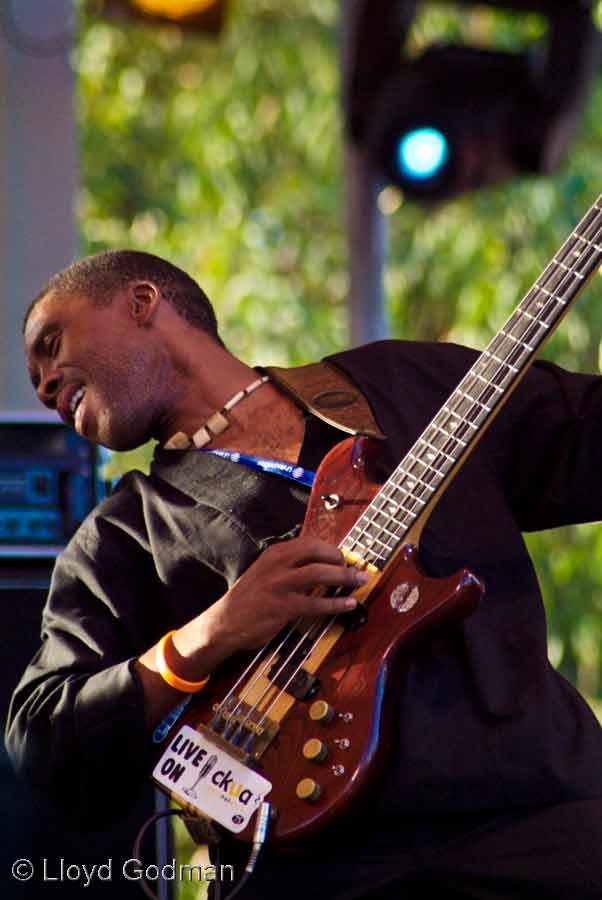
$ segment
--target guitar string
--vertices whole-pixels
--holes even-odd
[[[238,732],[242,733],[242,731],[254,712],[259,708],[259,705],[269,691],[273,688],[278,677],[283,674],[286,667],[293,658],[295,654],[309,636],[313,627],[318,620],[315,618],[312,624],[304,634],[303,632],[288,657],[286,657],[273,676],[272,680],[268,679],[268,682],[259,696],[248,710],[244,718],[238,725],[234,734],[228,739],[233,742]],[[295,628],[290,628],[285,639],[290,635],[295,633]],[[244,700],[244,692],[238,703],[239,708]],[[254,723],[255,728],[260,726],[256,723]],[[222,736],[226,737],[225,731]],[[248,695],[248,689],[245,694]],[[263,670],[265,673],[266,666]]]
[[[271,654],[258,669],[251,681],[245,687],[246,692],[238,698],[238,702],[230,712],[231,717],[235,716],[244,701],[244,697],[250,692],[257,681],[267,670],[288,638],[295,630],[295,629],[302,620],[300,616],[295,622],[289,625],[289,630]],[[249,664],[223,699],[217,706],[212,724],[221,716],[230,698],[236,691],[238,687],[245,679],[249,671],[261,658],[264,653],[269,650],[270,642],[261,647]],[[226,737],[227,727],[221,736]]]
[[[316,637],[312,648],[307,651],[304,657],[298,664],[286,682],[281,688],[279,693],[275,696],[264,711],[257,727],[261,727],[276,703],[285,692],[288,687],[296,676],[313,651],[328,633],[337,620],[337,616],[332,616],[325,624],[320,634]]]
[[[595,229],[601,224],[595,219],[602,219],[601,215],[596,215],[602,210],[595,204],[593,206],[561,247],[552,261],[539,277],[535,284],[525,296],[519,305],[517,309],[511,316],[508,322],[510,326],[506,334],[502,328],[502,338],[499,343],[502,345],[514,326],[517,314],[520,316],[523,312],[521,308],[524,304],[527,308],[527,313],[532,300],[536,300],[538,294],[543,293],[549,295],[547,300],[543,301],[537,299],[536,304],[539,308],[539,318],[535,317],[533,322],[530,321],[517,338],[516,334],[511,336],[520,348],[518,355],[520,358],[526,352],[535,352],[521,339],[526,336],[530,328],[539,323],[539,319],[544,319],[547,314],[547,306],[549,302],[553,311],[559,301],[567,304],[568,300],[565,301],[563,293],[564,289],[563,285],[566,278],[573,278],[569,286],[573,286],[575,277],[583,279],[587,276],[580,273],[573,266],[567,266],[564,262],[568,254],[573,252],[577,241],[582,237],[589,245],[590,239],[586,237],[588,229],[595,223]],[[263,713],[259,723],[255,723],[255,727],[259,729],[269,714],[269,712],[280,697],[285,693],[287,688],[304,663],[337,619],[335,615],[325,625],[321,633],[316,639],[313,644],[307,651],[290,676],[285,684],[276,695]],[[315,619],[302,636],[293,650],[278,671],[277,675],[281,673],[287,664],[294,658],[294,654],[304,641],[308,638],[315,626],[317,620]],[[249,711],[244,721],[238,726],[237,731],[240,731],[252,713],[257,709],[259,704],[268,691],[274,685],[270,683]],[[557,274],[558,267],[563,268],[564,272],[557,284],[553,285],[551,293],[546,290],[545,286],[549,278]],[[481,393],[478,398],[474,398],[469,395],[469,400],[474,404],[475,400],[479,405],[485,406],[490,415],[491,411],[485,404],[479,403],[485,392],[490,389],[490,385],[486,382],[486,387],[481,389]],[[418,456],[417,461],[422,463],[425,467],[435,471],[437,476],[444,477],[445,473],[425,463]],[[592,212],[594,217],[592,222],[588,222],[585,228],[585,233],[581,234],[578,230]],[[437,454],[436,459],[442,453],[454,462],[454,458],[443,449],[435,447]],[[445,437],[444,447],[447,447],[450,441],[458,442],[456,437],[447,435],[444,431]],[[476,380],[473,365],[473,369],[470,370],[460,384],[468,378],[472,378],[473,385]],[[490,345],[492,350],[499,349],[495,345],[495,341],[499,335],[499,333]],[[499,367],[494,374],[494,380],[503,371]],[[601,251],[596,244],[592,242],[590,249]],[[567,253],[560,261],[557,257],[564,253],[565,250]],[[597,234],[593,240],[597,241],[601,235]],[[348,535],[343,540],[339,546],[343,546]],[[421,440],[420,437],[414,446],[417,447]],[[422,498],[415,498],[409,493],[410,500]],[[508,363],[502,363],[504,368],[508,368]],[[507,371],[502,380],[506,379],[509,373]],[[476,366],[482,357],[481,355],[475,363]],[[471,416],[472,410],[472,406],[467,414]],[[580,253],[578,262],[581,263],[581,259],[582,253]],[[356,541],[355,546],[361,546],[360,542]],[[266,648],[263,648],[258,655],[259,657]],[[370,505],[371,507],[377,497],[375,497]],[[384,546],[388,547],[388,543],[382,542]],[[253,661],[246,671],[253,665],[255,661]],[[397,468],[393,474],[397,473],[400,467]],[[439,426],[435,426],[435,430],[439,430]],[[289,631],[289,635],[295,629],[294,628]],[[599,259],[594,266],[599,265]],[[530,296],[533,291],[535,296]],[[457,388],[452,395],[457,393]],[[400,472],[405,477],[406,473]],[[596,257],[595,252],[591,256]],[[543,284],[538,283],[543,280]],[[382,507],[377,513],[382,511]],[[402,523],[397,527],[402,527]],[[233,688],[230,693],[231,694],[235,688]],[[520,361],[516,358],[515,362]],[[433,424],[437,418],[436,415]],[[518,319],[519,325],[521,320]],[[398,489],[397,485],[394,490]],[[591,262],[591,258],[587,262]],[[524,365],[521,361],[520,365]],[[482,413],[478,413],[478,417]],[[362,516],[358,522],[364,517]]]
[[[599,209],[595,204],[588,212],[559,250],[551,263],[547,267],[510,318],[511,327],[507,329],[518,342],[525,338],[532,339],[534,335],[529,335],[529,330],[535,326],[541,328],[541,321],[557,306],[558,300],[564,301],[564,292],[567,279],[571,279],[569,287],[574,284],[574,276],[578,274],[575,268],[566,266],[565,260],[574,250],[579,240],[585,241],[588,249],[579,253],[579,264],[585,256],[585,268],[594,262],[593,270],[599,265],[599,256],[602,250],[595,242],[600,236],[598,230],[600,223]],[[458,435],[449,435],[443,427],[454,415],[463,422],[466,416],[474,415],[474,402],[481,403],[490,387],[490,383],[486,381],[486,386],[482,388],[479,397],[475,398],[469,395],[468,400],[471,405],[464,415],[452,410],[440,425],[437,421],[444,410],[440,410],[429,427],[406,456],[412,454],[414,461],[408,472],[402,469],[403,461],[387,484],[394,480],[396,474],[402,476],[388,493],[381,498],[377,494],[368,508],[353,527],[350,532],[353,542],[349,549],[355,550],[362,545],[362,538],[354,536],[353,532],[368,533],[369,541],[378,540],[389,553],[393,548],[388,540],[379,540],[384,531],[373,518],[362,527],[362,520],[369,518],[370,507],[376,506],[376,517],[382,512],[394,493],[406,491],[401,504],[409,499],[413,507],[409,514],[415,517],[416,502],[424,505],[424,488],[417,497],[412,484],[409,490],[403,487],[403,482],[418,480],[430,493],[438,479],[445,477],[451,465],[442,471],[422,458],[424,451],[424,443],[432,447],[431,441],[424,441],[428,431],[435,432],[435,441],[437,437],[437,432],[444,432],[444,444],[440,447],[435,446],[436,454],[430,463],[438,462],[441,454],[447,455],[447,449],[457,450],[456,446],[450,448],[450,442],[457,444],[462,442]],[[540,297],[541,291],[549,282],[549,278],[557,273],[556,262],[563,263],[564,273],[554,286],[555,292],[561,291],[562,296],[558,298],[557,293],[549,296],[542,302]],[[515,324],[522,318],[525,311],[529,312],[533,307],[534,302],[538,309],[538,316],[533,316],[518,338],[514,332]],[[484,357],[482,353],[472,369],[458,387],[461,391],[463,383],[472,376],[472,381],[465,385],[469,390],[473,390],[479,374],[476,368]],[[412,523],[406,519],[394,524],[398,532],[392,535],[397,544],[400,538],[399,529],[408,529]],[[418,477],[414,473],[417,464],[421,464],[425,470]],[[506,362],[502,366],[509,370],[502,376],[502,383],[508,378],[511,370]],[[493,376],[493,382],[503,372],[502,367],[498,367]],[[377,535],[368,530],[373,524],[380,529]],[[433,471],[436,477],[428,483],[424,481],[424,477],[431,477]],[[521,345],[517,356],[522,356],[526,352]],[[422,443],[420,454],[411,453]],[[488,349],[498,349],[497,345],[492,341]],[[482,415],[482,410],[477,410],[475,421]],[[472,422],[465,421],[467,426],[474,427]],[[448,399],[443,409],[451,404]],[[462,437],[466,436],[466,430],[462,430]],[[595,234],[587,234],[593,228]],[[578,230],[585,226],[584,233]],[[586,220],[593,214],[592,221]],[[486,366],[490,363],[485,356]],[[503,337],[499,343],[503,343]]]

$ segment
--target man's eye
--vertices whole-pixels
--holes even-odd
[[[46,347],[49,357],[54,358],[57,354],[60,347],[60,339],[58,334],[50,335],[46,340]]]

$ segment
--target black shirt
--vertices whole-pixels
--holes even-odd
[[[421,645],[412,655],[400,692],[396,741],[378,803],[382,817],[439,816],[532,806],[602,795],[602,732],[585,700],[548,664],[544,611],[536,578],[520,532],[594,520],[602,514],[602,378],[569,374],[546,362],[534,365],[435,508],[421,539],[421,557],[430,575],[445,575],[467,566],[486,583],[486,596],[473,616]],[[43,622],[43,644],[15,692],[6,743],[17,766],[69,816],[81,823],[98,824],[115,816],[148,774],[150,738],[144,724],[143,693],[131,664],[168,629],[179,627],[220,596],[269,542],[285,537],[302,520],[305,500],[293,483],[196,451],[157,450],[149,477],[133,471],[88,518],[57,561]],[[388,437],[382,448],[382,472],[391,472],[473,362],[475,352],[455,346],[388,341],[336,355],[330,359],[353,377],[369,400],[379,424]],[[312,424],[300,463],[322,456],[336,436],[332,428]]]

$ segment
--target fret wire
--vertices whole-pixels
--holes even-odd
[[[546,285],[549,281],[551,277],[556,277],[558,268],[562,269],[567,273],[580,280],[584,279],[585,275],[574,266],[567,266],[565,259],[573,253],[575,246],[574,242],[578,233],[575,231],[569,236],[556,255],[548,264],[538,279],[536,283]],[[577,253],[577,264],[579,268],[583,268],[582,253]],[[553,286],[553,290],[560,286],[566,276],[561,275],[560,281]],[[586,232],[590,228],[593,223],[589,223],[586,227]],[[592,263],[592,257],[588,257],[587,263]],[[596,230],[600,224],[596,223]],[[595,265],[595,253],[593,256]]]
[[[422,438],[421,441],[426,447],[430,448],[430,452],[427,452],[427,456],[433,456],[431,462],[435,460],[438,455],[442,455],[455,462],[455,457],[444,450],[437,447],[430,443],[426,438]]]
[[[468,446],[468,443],[462,439],[452,432],[447,432],[443,427],[438,425],[437,429],[446,436],[446,438],[453,440],[460,444],[463,448],[464,447]]]
[[[456,390],[459,394],[467,399],[473,403],[478,405],[482,407],[488,411],[486,412],[491,412],[491,407],[477,399],[473,397],[469,394],[457,388]]]
[[[437,420],[443,411],[441,409],[430,424],[429,428],[434,431],[443,434],[445,438],[445,442],[444,447],[447,443],[447,441],[452,441],[461,445],[462,446],[466,446],[466,442],[459,437],[454,430],[448,432],[443,425],[448,425],[449,415],[443,424],[438,423]],[[461,427],[452,423],[450,427],[454,429]]]
[[[518,367],[519,373],[524,367],[525,361],[530,358],[528,352],[519,344],[512,344],[507,357]],[[497,336],[492,345],[496,348],[494,349],[503,351],[504,347],[503,337],[498,340]]]
[[[418,483],[430,490],[432,489],[432,484],[424,481],[417,475],[410,472],[407,476],[407,479]],[[409,492],[413,492],[414,486],[409,487]],[[401,490],[405,490],[400,486],[398,489]]]
[[[379,531],[381,535],[385,529],[368,516],[369,511],[372,504],[369,506],[351,529],[350,536],[357,542],[361,542],[361,535],[366,534],[371,540],[379,539],[375,536],[370,534],[367,530],[373,523]],[[398,511],[402,510],[405,515],[410,515],[414,520],[418,514],[404,507],[402,503],[398,503]],[[354,537],[354,532],[359,532],[359,537],[356,533]],[[425,501],[419,501],[424,505]],[[420,498],[411,498],[418,500]]]
[[[414,507],[418,504],[421,507],[425,505],[427,501],[423,499],[423,497],[414,493],[413,490],[408,490],[398,487],[397,491],[402,493],[402,498],[391,501],[389,497],[389,502],[395,503],[396,508],[395,513],[403,512],[407,512],[413,515],[416,515],[413,508],[409,508],[405,504],[408,500]],[[422,483],[430,496],[434,486]]]
[[[500,330],[500,334],[505,336],[525,347],[529,352],[534,353],[538,348],[531,345],[529,341],[534,340],[539,342],[540,338],[535,330],[540,324],[538,318],[528,323],[525,327],[521,327],[522,323],[520,317],[520,307],[512,315],[506,324],[508,330],[504,328]],[[520,334],[516,335],[512,330],[517,326]]]
[[[497,385],[492,381],[485,378],[484,376],[477,372],[474,372],[474,377],[475,377],[484,382],[490,387],[499,392],[504,394],[504,389],[498,385]]]
[[[421,456],[416,456],[416,454],[411,451],[408,454],[409,457],[419,463],[425,467],[425,469],[429,469],[436,474],[434,475],[444,478],[448,472],[442,471],[433,465],[433,459],[426,463]],[[420,444],[420,438],[414,446],[418,447],[419,442]]]
[[[477,406],[473,401],[472,396],[464,392],[462,387],[458,386],[454,393],[453,401],[457,409],[462,409],[464,406],[464,415],[471,418],[473,430],[477,430],[485,420],[488,414],[486,410]],[[465,380],[461,383],[466,385]]]
[[[464,391],[464,387],[468,387],[469,378],[465,378],[455,390],[453,399],[457,409],[460,409],[462,404],[468,404],[468,408],[464,411],[463,418],[469,417],[472,422],[478,421],[479,417],[486,414],[482,409],[475,412],[474,407],[473,396]]]
[[[524,347],[530,352],[532,353],[534,352],[534,348],[522,341],[518,338],[503,329],[500,329],[500,334],[504,335],[504,337],[508,338],[518,344],[520,344]]]
[[[542,312],[545,316],[548,311],[544,302],[543,309],[539,311],[539,317],[533,316],[525,310],[519,306],[510,319],[506,329],[502,329],[501,334],[517,344],[517,349],[524,347],[531,352],[536,352],[534,348],[523,339],[528,336],[530,340],[538,339],[534,329],[542,328],[547,330],[551,325],[542,320]],[[484,351],[475,364],[472,371],[472,375],[478,377],[494,389],[501,391],[502,387],[494,382],[501,375],[503,380],[508,378],[508,371],[504,374],[500,368],[495,372],[490,380],[486,381],[476,367],[483,355],[486,360],[494,359],[500,366],[516,371],[520,371],[516,366],[501,360],[490,351]],[[525,314],[531,321],[527,327],[522,330],[520,338],[511,333],[511,329],[520,322],[520,314]],[[555,303],[560,303],[563,307],[567,302],[556,295],[552,295],[547,289],[543,288],[544,293],[550,296]],[[531,301],[534,297],[527,295],[527,303]],[[535,290],[542,290],[538,284]],[[477,402],[480,398],[474,398]],[[522,350],[518,355],[522,355]]]
[[[567,305],[567,301],[566,301],[559,297],[554,293],[550,291],[541,285],[537,285],[536,288],[543,293],[547,295],[556,301],[564,306]]]
[[[490,412],[493,410],[500,397],[496,395],[491,385],[487,384],[487,387],[485,387],[477,381],[473,374],[466,387],[472,397],[478,396],[478,402],[483,405],[487,406]]]
[[[577,236],[586,240],[595,239],[592,242],[593,246],[597,246],[595,242],[600,237],[595,232],[599,230],[602,223],[602,217],[594,214],[594,218],[586,223],[589,213],[588,213],[573,232]],[[593,226],[594,234],[587,234]],[[579,229],[584,226],[583,230]]]
[[[392,491],[393,494],[401,494],[403,495],[401,499],[393,499],[390,494],[387,498],[388,502],[400,504],[407,496],[412,494],[414,486],[407,488],[403,486],[403,481],[407,479],[408,475],[404,470],[398,472],[397,470],[391,475]],[[410,474],[408,478],[414,482],[418,481],[422,483],[426,488],[430,490],[432,486],[429,482],[422,482],[418,476]],[[400,475],[402,476],[400,481],[396,481]]]
[[[463,387],[459,392],[461,396],[469,396],[473,403],[477,403],[482,407],[486,409],[489,413],[493,407],[489,405],[489,401],[495,401],[495,396],[492,390],[488,394],[488,390],[478,383],[472,370],[468,374]]]
[[[576,238],[594,249],[602,254],[602,245],[599,245],[592,241],[586,238],[582,235],[576,232],[574,232]]]
[[[383,532],[393,538],[398,538],[398,532],[391,531],[390,529],[385,526],[383,526]]]
[[[455,411],[448,409],[447,405],[442,408],[442,410],[450,415],[455,417],[460,420],[460,423],[466,425],[476,431],[478,427]]]
[[[527,318],[531,321],[541,325],[546,323],[541,323],[538,319],[526,310],[522,309],[521,310],[519,306],[515,312]]]
[[[512,342],[512,347],[508,352],[508,356],[512,357],[513,353],[517,353],[518,357],[515,361],[519,364],[519,372],[524,362],[521,357],[529,353],[528,348],[524,347],[519,340],[514,339]],[[505,339],[507,336],[500,331],[494,338],[492,342],[492,346],[504,352]]]
[[[430,492],[432,485],[429,481],[423,481],[419,475],[404,472],[403,477],[396,489],[398,491],[403,491],[407,494],[413,494],[416,484],[420,484]],[[389,500],[393,503],[401,503],[401,500]],[[408,486],[407,488],[403,487],[403,482],[408,481]],[[409,484],[410,480],[413,484]]]
[[[522,332],[522,337],[530,341],[531,340],[540,341],[539,332],[535,329],[544,329],[544,331],[548,330],[550,326],[547,322],[539,320],[525,311],[521,310],[517,310],[516,313],[529,319],[528,323]]]
[[[570,273],[579,279],[583,279],[585,276],[577,271],[573,268],[568,266],[563,262],[559,260],[554,257],[553,261],[556,265]]]
[[[444,477],[446,473],[441,471],[430,463],[425,462],[422,458],[418,457],[411,451],[406,455],[410,458],[421,464],[426,468],[431,470],[439,476]],[[415,444],[415,446],[419,443],[420,439]]]
[[[507,362],[502,361],[493,353],[488,348],[481,352],[483,353],[481,354],[487,357],[490,357],[502,366],[506,366],[512,371],[516,374],[521,370]]]
[[[368,536],[368,540],[363,542],[369,549],[373,549],[373,546],[375,543],[380,544],[387,550],[389,550],[392,548],[385,542],[381,541],[378,537],[374,537]]]
[[[559,291],[563,294],[566,287],[575,288],[574,281],[570,281],[568,285],[564,284],[569,279],[577,279],[581,282],[586,276],[573,267],[569,267],[563,262],[554,257],[536,282],[534,286],[551,288],[555,292]],[[564,273],[557,270],[564,269]]]
[[[558,299],[556,295],[551,295],[545,289],[533,287],[528,293],[523,301],[524,305],[530,309],[533,309],[535,319],[539,321],[545,321],[548,325],[546,318],[550,313],[553,323],[560,313],[557,307]]]
[[[582,271],[585,266],[590,265],[596,258],[597,254],[602,253],[602,247],[593,243],[583,236],[574,233],[558,253],[557,255],[563,263],[570,258],[574,258]],[[580,246],[578,242],[582,242]],[[582,246],[585,242],[585,247]]]
[[[546,322],[541,316],[539,317],[529,312],[525,309],[521,309],[520,307],[516,310],[516,314],[521,316],[529,320],[530,324],[527,328],[531,327],[535,327],[542,328],[545,330],[549,329],[550,323]]]
[[[389,555],[394,548],[395,544],[380,540],[379,538],[369,538],[366,540],[361,537],[354,537],[352,533],[348,536],[351,538],[352,544],[348,549],[359,553],[364,558],[368,552],[376,553],[375,544],[380,544]],[[395,535],[397,542],[399,539],[399,535]]]
[[[498,365],[497,369],[489,360],[480,357],[476,362],[472,370],[474,375],[480,379],[486,379],[490,385],[499,392],[505,392],[508,386],[506,382],[511,381],[511,374],[509,370],[504,371]],[[493,365],[493,372],[488,371]]]
[[[519,316],[517,316],[518,308],[511,315],[502,329],[498,332],[498,336],[501,335],[526,348],[529,352],[533,353],[537,348],[532,347],[525,339],[532,325],[531,324],[521,329],[521,321]],[[517,325],[519,329],[519,335],[513,333],[513,330]],[[537,339],[537,335],[531,336]]]

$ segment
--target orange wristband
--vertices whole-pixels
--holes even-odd
[[[168,641],[176,631],[174,629],[163,636],[156,646],[155,657],[155,662],[158,671],[165,682],[175,689],[185,693],[194,693],[200,691],[208,681],[210,676],[208,675],[200,681],[196,682],[188,681],[177,676],[168,666],[165,656],[165,648]]]

